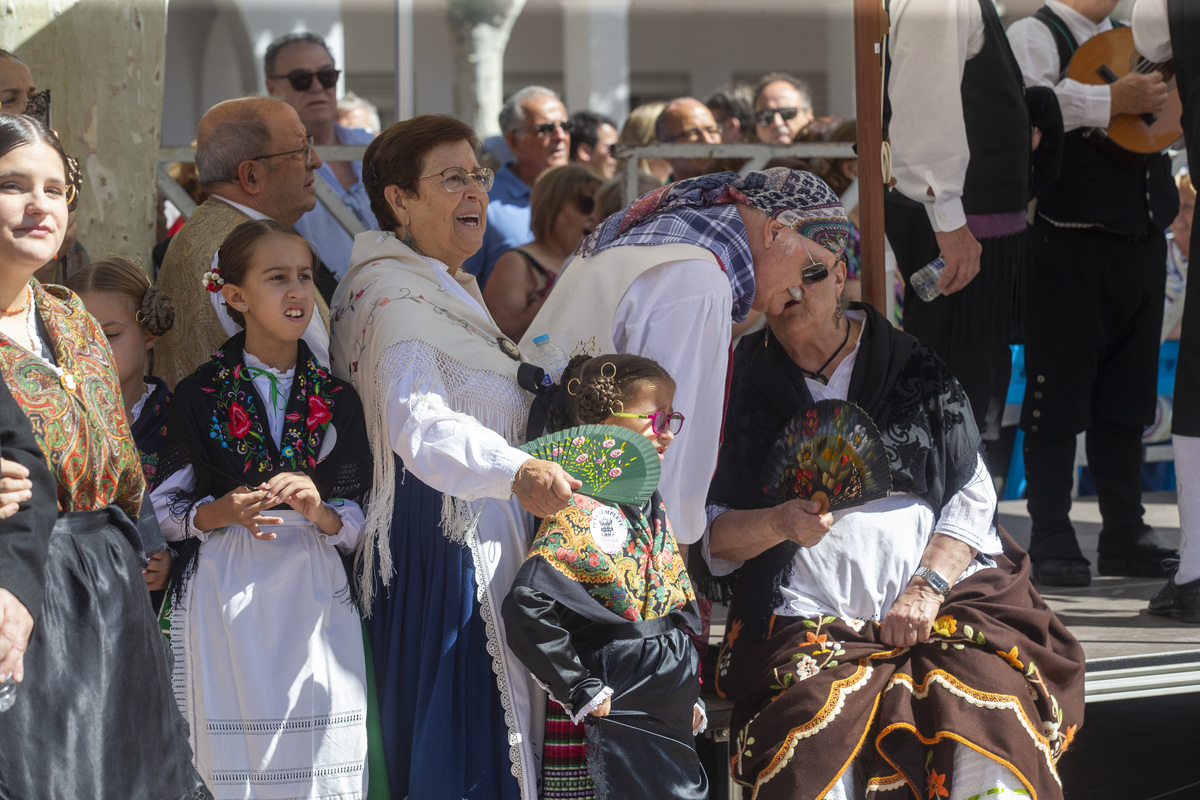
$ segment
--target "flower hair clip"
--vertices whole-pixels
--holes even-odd
[[[202,282],[206,289],[212,293],[217,293],[221,291],[221,286],[224,286],[225,281],[218,267],[214,267],[202,274]]]

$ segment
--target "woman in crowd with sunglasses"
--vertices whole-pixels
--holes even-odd
[[[737,346],[718,466],[709,494],[707,548],[712,573],[732,578],[727,632],[716,670],[716,690],[734,701],[732,776],[759,798],[862,798],[869,787],[881,796],[960,797],[1010,792],[1063,797],[1055,765],[1083,720],[1083,660],[1081,648],[1031,587],[1028,556],[995,524],[996,500],[971,408],[962,388],[930,348],[892,326],[871,306],[843,302],[847,271],[841,250],[802,236],[796,254],[808,263],[788,302],[766,310],[768,329]],[[848,400],[873,421],[890,470],[891,494],[830,514],[827,503],[803,496],[779,503],[779,481],[763,471],[785,431],[802,440],[814,414],[813,403]],[[720,582],[706,575],[700,584],[720,598]]]
[[[497,261],[483,294],[489,310],[503,333],[515,341],[520,340],[552,288],[560,270],[584,237],[592,232],[597,224],[595,194],[602,182],[597,176],[577,165],[550,168],[538,177],[531,194],[531,228],[534,238],[532,242],[510,250]]]
[[[380,717],[393,797],[536,800],[541,727],[532,717],[536,690],[527,672],[507,647],[500,606],[528,550],[530,514],[546,518],[564,507],[579,484],[550,462],[533,459],[515,447],[524,439],[531,398],[516,382],[522,354],[488,314],[475,278],[460,267],[481,246],[493,173],[477,163],[478,142],[472,128],[450,117],[423,115],[392,125],[369,145],[363,160],[364,181],[381,230],[357,235],[350,265],[334,297],[332,358],[335,374],[351,382],[362,397],[373,453],[374,479],[357,560],[362,570],[361,600],[372,613],[368,623],[379,690]]]

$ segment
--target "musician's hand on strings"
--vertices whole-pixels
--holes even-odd
[[[1169,91],[1159,72],[1154,71],[1147,74],[1132,72],[1128,73],[1115,82],[1109,85],[1111,98],[1111,115],[1128,114],[1157,113],[1165,107]]]
[[[935,233],[942,257],[946,265],[938,284],[944,295],[949,295],[966,287],[979,272],[982,247],[965,225],[953,231]]]

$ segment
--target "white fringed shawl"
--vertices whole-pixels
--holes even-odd
[[[354,386],[362,399],[374,460],[373,489],[367,503],[366,522],[356,558],[361,584],[363,607],[369,611],[375,590],[376,557],[379,575],[385,586],[394,574],[389,538],[394,498],[394,461],[386,415],[388,396],[396,377],[416,369],[415,387],[442,395],[450,408],[501,434],[511,444],[520,443],[524,436],[530,398],[516,387],[518,361],[507,355],[499,343],[505,338],[492,318],[445,288],[433,271],[434,267],[390,233],[371,231],[356,235],[349,267],[333,298],[331,358],[334,373]],[[468,543],[478,522],[478,505],[444,495],[441,529],[453,540]],[[454,277],[465,291],[485,307],[474,277],[459,271]],[[405,363],[398,363],[396,344],[416,343]]]

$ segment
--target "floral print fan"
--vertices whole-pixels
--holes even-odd
[[[648,501],[656,488],[660,477],[660,462],[655,448],[645,436],[620,426],[592,424],[574,427],[540,437],[519,448],[537,458],[559,464],[566,472],[583,483],[577,493],[611,503],[642,505]]]
[[[888,456],[877,428],[865,411],[853,403],[841,400],[822,400],[803,410],[789,421],[769,453],[764,471],[763,490],[776,504],[797,498],[815,500],[822,504],[822,511],[844,509],[887,496],[891,489],[891,476]]]

